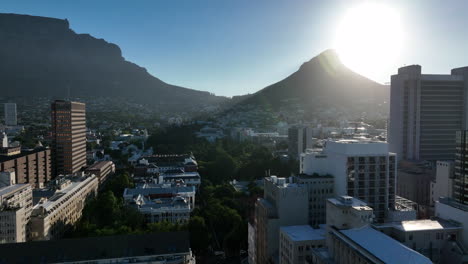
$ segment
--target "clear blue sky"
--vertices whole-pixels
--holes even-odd
[[[150,73],[168,83],[229,96],[254,92],[291,74],[304,62],[326,49],[332,47],[337,25],[348,8],[363,1],[333,0],[322,1],[300,0],[144,0],[133,1],[107,0],[82,0],[78,1],[54,0],[2,0],[0,12],[36,15],[68,19],[73,30],[78,33],[87,33],[119,45],[126,59],[148,69]],[[382,83],[388,81],[390,74],[396,73],[397,67],[407,64],[421,64],[425,73],[448,73],[451,68],[468,65],[468,19],[466,13],[468,9],[468,1],[431,1],[422,0],[418,1],[388,1],[387,4],[396,7],[401,13],[407,37],[399,60],[373,79]]]

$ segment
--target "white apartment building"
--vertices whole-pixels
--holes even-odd
[[[17,126],[17,108],[16,103],[5,103],[4,106],[5,124],[7,126]]]
[[[26,242],[28,234],[28,224],[32,209],[32,187],[28,184],[18,184],[16,185],[12,185],[0,188],[0,243],[7,243]]]
[[[330,175],[334,177],[334,194],[338,196],[347,195],[355,197],[364,201],[372,207],[376,216],[376,221],[383,222],[388,215],[390,210],[394,210],[395,206],[396,175],[397,171],[396,155],[389,152],[387,143],[378,141],[362,140],[338,140],[336,141],[327,141],[323,150],[312,150],[302,154],[300,160],[300,172],[304,174],[311,175],[315,173],[321,175]]]
[[[280,239],[279,256],[280,264],[304,264],[306,257],[311,255],[311,250],[315,248],[321,248],[325,246],[325,234],[326,232],[324,228],[313,229],[310,225],[302,225],[298,226],[284,226],[280,228]]]
[[[99,181],[95,174],[87,177],[77,177],[58,179],[58,190],[50,197],[44,197],[34,206],[31,218],[31,240],[47,240],[60,238],[70,225],[72,225],[80,219],[83,209],[88,198],[96,195],[98,190]]]
[[[190,214],[192,210],[189,204],[186,199],[180,196],[169,198],[164,198],[152,199],[146,198],[140,195],[129,205],[133,205],[140,213],[144,215],[146,222],[151,223],[162,222],[166,221],[166,222],[183,224],[188,222],[190,218]]]

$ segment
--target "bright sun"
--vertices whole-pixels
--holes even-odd
[[[345,16],[339,25],[334,46],[342,62],[354,71],[372,79],[379,81],[397,58],[401,50],[403,38],[403,30],[398,12],[390,7],[375,3],[367,3],[348,10]]]

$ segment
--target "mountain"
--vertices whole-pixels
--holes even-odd
[[[371,112],[378,110],[383,112],[388,111],[384,105],[389,99],[389,91],[388,86],[382,85],[364,77],[354,72],[341,63],[338,56],[334,50],[326,50],[301,66],[298,70],[286,78],[261,90],[250,96],[238,104],[235,108],[242,106],[260,106],[278,110],[291,104],[300,105],[307,111],[318,111],[331,108],[340,109],[344,111]]]
[[[119,47],[102,39],[98,39],[88,34],[77,34],[70,28],[68,20],[15,14],[0,14],[0,93],[4,96],[90,97],[123,97],[142,103],[178,108],[196,107],[224,102],[227,98],[215,96],[207,92],[193,90],[168,84],[153,76],[140,66],[125,60]]]

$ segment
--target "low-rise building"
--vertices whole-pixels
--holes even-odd
[[[115,164],[111,161],[102,161],[94,164],[85,170],[85,173],[89,174],[93,174],[97,176],[100,185],[101,185],[107,180],[108,176],[114,173],[115,173]]]
[[[129,205],[134,207],[142,214],[143,214],[147,223],[166,222],[181,224],[188,222],[190,218],[190,214],[192,210],[189,204],[186,199],[180,196],[173,197],[169,198],[163,198],[151,199],[140,195],[134,199]]]
[[[384,233],[410,248],[417,251],[429,258],[436,263],[440,263],[443,259],[442,252],[447,243],[451,243],[457,239],[460,235],[462,228],[459,224],[441,219],[426,219],[422,220],[395,222],[375,225],[374,228]]]
[[[123,196],[125,203],[130,203],[134,201],[138,196],[142,196],[152,200],[164,198],[173,198],[179,196],[185,199],[192,210],[194,209],[195,205],[195,196],[196,192],[194,186],[173,186],[166,184],[145,184],[141,185],[136,188],[126,188],[124,191]]]
[[[0,243],[7,243],[26,242],[28,234],[28,225],[32,209],[32,187],[28,184],[18,184],[16,185],[12,185],[0,188]]]
[[[304,263],[307,256],[311,256],[311,250],[315,248],[321,248],[325,246],[325,228],[320,228],[314,229],[308,225],[301,225],[297,226],[284,226],[280,228],[280,237],[279,256],[280,264],[300,264]]]
[[[82,211],[88,198],[96,195],[99,183],[98,178],[94,175],[82,177],[62,177],[54,180],[54,184],[50,186],[51,190],[35,193],[35,196],[40,196],[39,202],[34,206],[31,217],[31,240],[47,240],[60,238],[69,227],[79,220],[82,214]]]
[[[139,263],[196,264],[195,257],[190,249],[189,236],[187,232],[165,232],[149,234],[127,235],[92,237],[32,242],[0,245],[0,263],[98,263],[102,264],[125,263]]]

